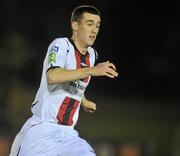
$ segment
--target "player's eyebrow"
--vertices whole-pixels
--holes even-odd
[[[94,20],[88,20],[84,21],[88,23],[89,22],[90,22],[94,23]],[[101,24],[100,20],[99,22],[98,20],[97,24]]]

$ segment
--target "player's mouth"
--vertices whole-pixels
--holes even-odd
[[[92,35],[90,36],[89,37],[89,38],[94,40],[96,38],[94,37],[96,36]]]

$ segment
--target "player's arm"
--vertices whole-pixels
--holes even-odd
[[[118,73],[116,72],[116,68],[114,64],[109,62],[110,61],[105,61],[107,62],[100,63],[93,67],[90,67],[73,70],[69,70],[61,68],[53,68],[49,70],[48,69],[47,76],[48,84],[52,84],[61,83],[69,81],[72,81],[82,79],[88,76],[106,76],[110,78],[114,78],[118,76]]]
[[[69,70],[62,68],[52,68],[54,69],[50,69],[47,73],[47,77],[49,85],[50,84],[61,83],[71,81],[82,79],[88,76],[89,76],[90,70],[92,69],[88,68],[84,68],[73,70]]]

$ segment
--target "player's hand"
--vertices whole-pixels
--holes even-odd
[[[94,113],[96,110],[96,104],[95,103],[91,101],[86,99],[85,97],[82,101],[82,106],[85,112],[92,113]]]
[[[94,67],[91,69],[91,75],[94,76],[106,76],[110,78],[114,78],[118,76],[118,73],[117,73],[115,65],[109,61],[105,61],[107,62],[103,62],[98,64]]]

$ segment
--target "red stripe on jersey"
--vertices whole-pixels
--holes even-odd
[[[89,61],[90,57],[88,54],[85,59],[87,67],[90,67],[90,59]],[[90,77],[89,76],[83,79],[85,80],[83,80],[86,84],[88,82]]]
[[[76,65],[77,69],[83,68],[82,67],[81,63],[85,63],[87,66],[85,67],[90,67],[90,56],[88,53],[86,56],[82,56],[79,51],[76,50],[75,53],[76,61]],[[86,83],[89,81],[89,76],[85,78],[82,80],[82,81]],[[82,58],[80,57],[85,57],[85,62],[82,62]]]
[[[69,98],[71,97],[66,97],[61,105],[57,115],[58,124],[61,124],[63,121],[64,116],[68,107],[68,103],[69,104],[71,99]]]
[[[75,51],[76,63],[77,69],[80,69],[81,67],[81,57],[78,51]]]
[[[80,102],[76,100],[75,99],[74,105],[70,113],[69,118],[67,124],[68,125],[72,125],[73,123],[73,117],[75,113]]]
[[[75,113],[78,106],[80,102],[76,100],[69,97],[66,97],[61,105],[60,109],[59,109],[57,117],[58,123],[59,124],[65,125],[69,125],[69,126],[73,124],[73,119],[74,113]]]

